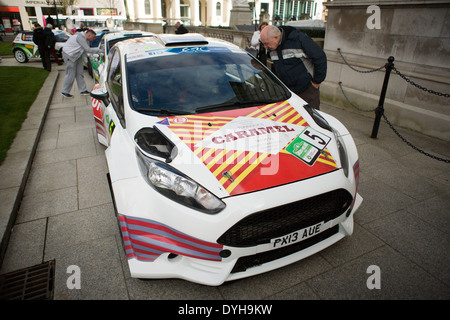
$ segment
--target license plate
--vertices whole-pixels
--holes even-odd
[[[321,222],[313,225],[291,233],[277,238],[271,239],[272,248],[281,247],[288,245],[305,240],[316,235],[324,230],[323,228],[324,222]]]

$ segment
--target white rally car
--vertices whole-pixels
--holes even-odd
[[[334,117],[312,109],[301,99],[286,88],[271,72],[243,50],[227,42],[205,38],[197,34],[167,35],[121,41],[111,49],[104,75],[91,93],[93,110],[99,141],[107,147],[105,152],[109,170],[109,179],[131,275],[138,278],[180,278],[207,285],[219,285],[224,282],[266,272],[305,258],[333,244],[353,232],[353,216],[363,200],[357,192],[359,164],[355,143],[346,128]]]
[[[142,37],[146,37],[153,36],[153,33],[137,31],[117,31],[113,32],[107,33],[102,36],[98,45],[99,53],[87,54],[86,59],[86,66],[96,82],[98,82],[103,68],[107,63],[107,59],[109,51],[116,43],[121,41],[127,39]],[[91,43],[91,47],[93,46]]]

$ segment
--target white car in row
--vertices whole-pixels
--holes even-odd
[[[107,65],[107,60],[108,54],[111,48],[117,43],[124,40],[134,38],[148,37],[153,36],[153,33],[137,31],[113,31],[102,35],[99,45],[99,53],[93,54],[87,54],[86,60],[86,66],[89,72],[96,82],[99,82],[100,74],[102,73],[102,69]]]
[[[13,53],[15,58],[17,62],[21,63],[25,63],[29,61],[29,59],[36,58],[40,58],[40,54],[37,45],[33,41],[33,31],[23,31],[17,34],[17,35],[11,44]],[[58,56],[62,59],[62,49],[65,42],[69,39],[70,35],[66,32],[59,30],[52,30],[55,36],[55,50]]]

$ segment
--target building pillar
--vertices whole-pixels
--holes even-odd
[[[191,14],[191,25],[196,26],[197,26],[201,25],[200,16],[200,4],[199,6],[200,0],[191,0],[191,6],[190,10]]]
[[[252,20],[251,11],[249,7],[248,2],[247,0],[232,0],[233,7],[230,13],[230,27],[233,27],[237,25],[250,25],[252,24]]]

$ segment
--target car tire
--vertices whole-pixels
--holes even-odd
[[[26,54],[23,50],[19,49],[18,49],[14,51],[14,56],[17,62],[21,63],[25,63],[28,62],[28,58]]]

